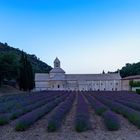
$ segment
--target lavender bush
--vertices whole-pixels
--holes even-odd
[[[36,109],[31,112],[24,115],[18,119],[16,120],[15,125],[15,130],[18,131],[23,131],[25,130],[31,125],[43,116],[48,113],[52,110],[61,102],[67,97],[67,94],[63,95],[63,96],[59,98],[54,100],[55,101],[50,102],[47,104],[41,107]]]
[[[52,132],[56,131],[57,129],[61,127],[62,121],[65,117],[68,112],[69,112],[72,107],[73,102],[75,98],[75,95],[73,94],[71,94],[69,98],[68,98],[59,106],[58,107],[55,111],[50,117],[48,122],[47,131]]]
[[[93,97],[88,94],[84,94],[86,97],[88,101],[94,110],[95,110],[96,114],[101,115],[106,111],[108,110],[108,107],[103,104],[97,100]]]
[[[0,115],[0,125],[3,125],[9,123],[9,121],[17,118],[20,116],[25,114],[35,109],[44,105],[45,105],[45,104],[50,102],[58,97],[61,97],[58,95],[53,96],[55,95],[52,96],[52,97],[45,99],[44,99],[40,101],[39,99],[39,101],[35,103],[24,107],[20,109],[17,109],[9,113],[5,113]],[[3,118],[5,117],[3,116],[9,116],[7,117]]]
[[[129,101],[119,100],[116,101],[131,108],[135,110],[140,111],[140,105],[138,103],[134,103]]]
[[[107,106],[111,108],[110,109],[120,114],[121,114],[128,119],[128,120],[139,128],[140,128],[140,112],[134,110],[128,107],[114,101],[113,101],[103,98],[98,99],[102,101],[100,102],[102,102],[107,105],[109,105]]]
[[[104,123],[108,130],[112,131],[117,130],[121,129],[120,128],[120,121],[118,117],[114,112],[110,111],[105,111],[107,112],[104,112],[102,116],[104,120]]]
[[[75,120],[75,128],[77,132],[82,132],[87,130],[90,129],[91,125],[90,127],[89,115],[88,106],[83,97],[81,93],[78,94],[77,106]]]

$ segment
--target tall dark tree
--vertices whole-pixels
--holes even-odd
[[[27,55],[25,55],[22,51],[22,53],[20,61],[20,65],[19,78],[19,84],[20,90],[29,91],[33,89],[34,85],[34,76],[32,66],[28,59],[27,60]]]
[[[15,55],[11,53],[6,53],[4,54],[0,54],[0,85],[1,85],[3,80],[5,79],[6,80],[17,80],[18,74],[18,66],[19,68]]]
[[[18,83],[19,81],[19,86],[20,90],[23,90],[25,86],[24,85],[25,76],[24,73],[25,72],[24,70],[25,64],[23,63],[25,63],[23,50],[22,52],[20,60],[20,64],[19,75]]]
[[[25,58],[27,69],[26,68],[27,72],[27,80],[28,78],[27,82],[27,86],[29,91],[33,89],[34,87],[34,75],[32,66],[30,62],[29,60],[28,62],[27,56],[26,54]]]
[[[2,84],[2,66],[0,61],[0,88]]]

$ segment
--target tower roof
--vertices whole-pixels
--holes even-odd
[[[61,68],[60,67],[60,61],[56,56],[56,59],[54,61],[54,68],[49,72],[52,73],[65,73],[65,71]]]
[[[57,56],[54,61],[55,62],[60,63],[60,61]]]
[[[58,67],[57,69],[56,67],[54,68],[49,72],[52,73],[64,73],[66,72],[62,69]]]

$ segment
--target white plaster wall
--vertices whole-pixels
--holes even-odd
[[[51,81],[50,84],[50,90],[65,90],[66,88],[65,81]]]

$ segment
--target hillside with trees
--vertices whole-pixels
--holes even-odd
[[[0,85],[6,81],[15,81],[16,85],[18,83],[21,89],[25,90],[29,90],[33,88],[34,74],[35,73],[39,72],[40,73],[50,73],[48,72],[52,69],[51,66],[48,65],[40,60],[34,55],[27,54],[27,53],[15,48],[11,47],[6,43],[5,44],[1,43],[0,44]],[[24,55],[24,60],[23,58]],[[28,87],[30,88],[25,88]],[[24,82],[26,83],[23,83]]]
[[[120,71],[121,77],[124,77],[136,75],[140,75],[140,62],[136,63],[134,63],[132,64],[128,63],[123,67],[122,68]]]
[[[42,73],[46,72],[44,73],[49,73],[49,72],[52,68],[52,67],[48,65],[44,62],[42,62],[39,58],[38,59],[36,55],[32,54],[28,54],[25,52],[23,53],[28,55],[27,56],[29,60],[30,61],[33,68],[33,70],[36,74],[36,72]],[[10,47],[7,43],[0,43],[0,57],[2,57],[4,55],[11,54],[13,58],[14,56],[18,62],[20,59],[20,57],[22,53],[22,51],[17,48]]]

